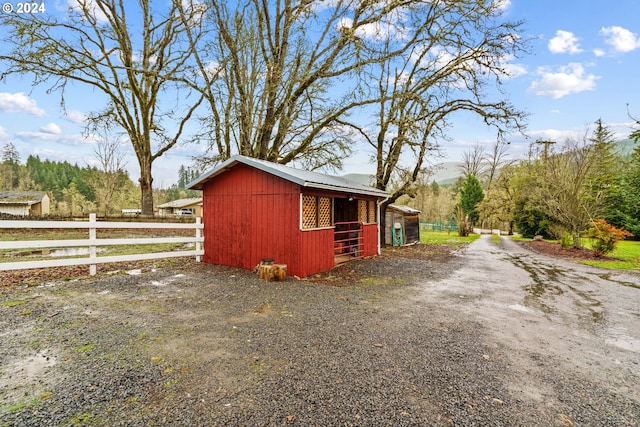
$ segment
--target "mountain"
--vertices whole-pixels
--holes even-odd
[[[630,156],[633,151],[638,144],[633,141],[634,140],[628,139],[624,139],[626,140],[620,140],[615,143],[616,147],[616,151],[625,158]]]
[[[446,185],[455,183],[462,174],[461,168],[463,164],[462,162],[443,162],[435,167],[434,174],[428,181],[435,181],[441,185]]]
[[[342,175],[342,178],[348,179],[352,181],[354,181],[362,185],[369,186],[373,186],[375,183],[375,178],[373,175],[367,174],[353,173],[348,174]]]

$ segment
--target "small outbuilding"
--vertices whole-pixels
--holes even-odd
[[[385,243],[388,245],[398,246],[414,244],[420,242],[420,232],[419,215],[422,211],[406,206],[394,205],[390,205],[386,207],[385,220]]]
[[[204,253],[203,262],[253,269],[264,260],[287,265],[287,274],[302,277],[333,268],[337,263],[378,254],[380,249],[378,218],[380,203],[389,197],[386,192],[339,177],[301,170],[270,162],[242,156],[235,156],[195,179],[188,187],[203,192]]]
[[[171,201],[157,206],[159,216],[174,215],[202,216],[202,198],[185,198]]]
[[[50,214],[50,198],[45,192],[35,191],[0,191],[0,214],[5,214],[19,216],[45,216]]]

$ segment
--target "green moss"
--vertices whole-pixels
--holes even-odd
[[[18,300],[14,301],[7,301],[0,303],[2,306],[9,307],[13,307],[21,305],[27,304],[27,301],[23,300]]]
[[[75,426],[79,426],[91,424],[94,421],[93,414],[86,412],[82,412],[84,413],[75,414],[67,420],[68,424],[68,425]]]
[[[75,348],[75,351],[80,353],[89,352],[97,345],[93,343],[89,344],[88,344],[78,347]]]
[[[359,284],[366,286],[385,285],[400,285],[404,283],[403,279],[388,277],[378,277],[370,276],[368,277],[364,277],[359,280]]]

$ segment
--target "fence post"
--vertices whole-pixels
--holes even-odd
[[[89,229],[89,238],[90,242],[89,251],[89,257],[93,259],[96,258],[96,214],[92,212],[89,216],[89,220],[90,224]],[[96,275],[97,271],[96,264],[92,263],[90,266],[90,276]]]
[[[201,229],[199,226],[201,223],[201,217],[197,217],[196,220],[196,238],[200,238],[202,234],[201,233]],[[196,252],[201,250],[201,244],[198,240],[195,245]],[[196,262],[201,262],[201,257],[200,255],[196,255]]]

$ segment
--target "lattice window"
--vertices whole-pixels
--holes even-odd
[[[303,195],[302,202],[302,227],[306,229],[309,228],[316,228],[317,224],[317,210],[316,197],[308,195]]]
[[[318,227],[330,227],[332,224],[332,207],[331,198],[327,197],[319,197],[318,222]]]
[[[309,195],[303,195],[302,202],[302,225],[303,229],[310,229],[324,227],[331,227],[332,223],[332,199],[328,197],[320,197]]]
[[[377,214],[376,203],[375,201],[369,201],[368,204],[368,223],[376,223],[377,217],[376,219]]]
[[[365,200],[358,200],[358,220],[361,222],[366,223],[367,221],[367,201]]]

